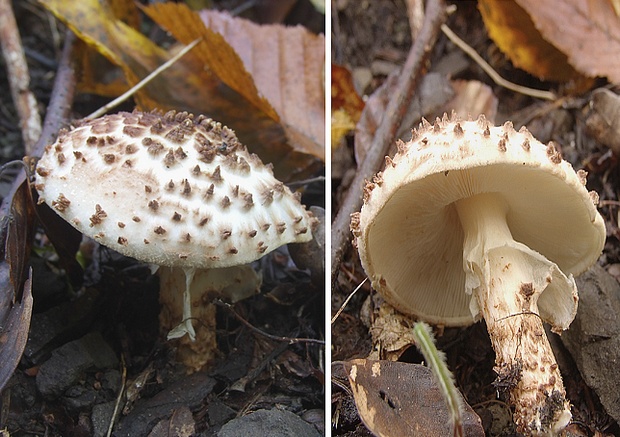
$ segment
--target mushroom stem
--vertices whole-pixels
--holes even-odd
[[[576,306],[577,294],[573,278],[562,273],[558,266],[527,246],[514,240],[506,220],[507,205],[499,194],[487,193],[473,196],[456,202],[456,207],[465,234],[464,249],[464,267],[466,274],[466,290],[474,295],[469,308],[476,319],[482,316],[485,320],[496,356],[497,388],[509,391],[511,403],[515,406],[514,419],[519,431],[531,435],[544,435],[555,434],[565,427],[571,419],[570,408],[556,361],[545,333],[538,305],[542,293],[547,289],[550,296],[560,296],[557,292],[561,289],[572,298],[572,305]],[[565,301],[557,304],[567,310],[571,303]],[[565,330],[566,326],[553,326],[554,330]]]
[[[167,336],[168,340],[174,339],[182,337],[187,333],[191,341],[195,341],[196,334],[192,324],[192,301],[190,289],[196,270],[195,268],[183,268],[185,276],[185,288],[183,296],[183,317],[181,323],[170,330]]]

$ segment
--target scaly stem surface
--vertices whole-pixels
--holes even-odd
[[[542,292],[552,283],[570,296],[577,296],[573,277],[567,277],[559,270],[558,266],[524,244],[514,241],[506,220],[507,209],[504,200],[497,194],[489,193],[478,195],[458,201],[456,206],[465,233],[464,252],[464,265],[466,273],[466,290],[473,293],[471,309],[475,319],[481,316],[485,319],[496,357],[497,387],[509,391],[511,403],[515,406],[515,421],[520,432],[530,435],[554,435],[567,425],[571,417],[569,404],[566,400],[561,376],[554,356],[544,330],[538,307],[538,300]]]

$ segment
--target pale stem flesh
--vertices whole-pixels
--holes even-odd
[[[497,388],[509,391],[511,403],[515,406],[514,420],[521,432],[532,435],[553,435],[565,427],[571,419],[570,407],[565,398],[565,391],[557,364],[545,332],[538,308],[538,298],[551,281],[558,281],[559,286],[569,288],[566,292],[576,294],[572,277],[568,278],[559,270],[558,266],[527,246],[514,240],[506,220],[507,205],[500,195],[493,193],[486,193],[459,200],[456,207],[465,234],[464,243],[464,266],[466,274],[466,289],[474,294],[471,309],[475,319],[481,315],[485,320],[496,356]]]

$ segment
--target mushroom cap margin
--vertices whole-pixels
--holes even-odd
[[[48,146],[38,164],[35,185],[43,201],[81,232],[125,255],[153,264],[179,267],[216,268],[249,263],[286,243],[310,241],[316,220],[287,187],[275,179],[270,166],[266,166],[237,140],[233,131],[203,116],[196,117],[185,112],[145,113],[135,111],[117,113],[86,122],[77,122],[73,129],[61,132],[56,142]]]
[[[507,221],[515,240],[525,244],[557,264],[565,274],[580,274],[598,259],[605,241],[604,221],[596,209],[597,196],[585,189],[585,174],[575,172],[570,163],[563,161],[552,143],[546,146],[539,142],[524,128],[517,132],[509,122],[499,127],[490,126],[482,115],[477,121],[463,121],[445,117],[431,125],[424,121],[411,141],[399,144],[399,151],[393,159],[386,158],[386,169],[366,184],[361,212],[352,216],[352,229],[362,264],[375,289],[400,311],[415,315],[431,323],[462,327],[474,322],[469,309],[470,295],[465,294],[465,274],[463,270],[463,232],[453,203],[461,198],[485,192],[500,192],[510,206]],[[542,312],[553,304],[545,301],[543,292],[539,303]]]

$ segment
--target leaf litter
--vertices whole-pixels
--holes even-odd
[[[271,258],[262,260],[262,269],[269,268],[264,278],[263,292],[287,285],[288,301],[272,300],[265,294],[234,305],[235,317],[218,309],[220,361],[209,373],[199,372],[188,386],[183,386],[182,369],[175,368],[167,345],[158,340],[156,282],[146,268],[104,249],[94,250],[89,243],[80,245],[80,256],[86,261],[85,288],[71,290],[58,267],[58,260],[53,256],[41,261],[35,256],[35,309],[31,332],[25,329],[32,310],[29,279],[25,282],[23,296],[15,303],[23,308],[9,315],[21,319],[21,335],[4,344],[14,352],[3,364],[17,363],[23,347],[14,346],[13,340],[25,342],[28,337],[46,337],[52,340],[22,360],[22,366],[9,382],[7,392],[13,394],[13,407],[21,405],[22,396],[39,385],[39,368],[58,347],[73,338],[88,349],[90,340],[84,333],[94,329],[102,332],[105,341],[123,355],[129,373],[134,376],[150,364],[155,369],[141,390],[135,409],[121,419],[134,436],[151,430],[153,417],[159,419],[158,433],[162,428],[216,429],[239,413],[261,408],[271,408],[276,402],[300,415],[303,411],[320,415],[324,400],[322,394],[321,342],[324,310],[321,285],[311,283],[309,272],[296,269],[285,249],[273,255],[281,261],[275,264]],[[312,149],[302,151],[295,142],[286,139],[286,130],[295,128],[293,119],[287,127],[263,113],[200,66],[200,59],[187,58],[135,98],[139,106],[165,108],[178,105],[180,96],[202,109],[209,103],[226,118],[242,121],[236,133],[256,140],[272,157],[277,157],[276,170],[288,180],[322,171],[321,151],[323,136],[309,137]],[[170,57],[170,52],[136,32],[136,11],[134,2],[110,1],[110,10],[105,3],[83,2],[74,10],[63,9],[68,3],[51,1],[46,4],[112,65],[120,65],[126,85],[115,76],[112,87],[104,86],[99,90],[116,92],[134,83]],[[51,435],[76,435],[100,432],[94,416],[108,417],[119,389],[118,369],[107,369],[96,372],[89,368],[67,387],[57,387],[63,395],[58,399],[39,399],[26,414],[19,414],[7,404],[9,429],[44,429]],[[89,316],[69,328],[43,324],[44,320],[55,321],[55,314],[62,306],[73,315],[90,306]],[[321,188],[307,190],[305,202],[323,205]],[[235,380],[252,373],[244,392],[231,390]],[[235,318],[277,335],[264,340],[259,331],[250,331]],[[142,399],[152,399],[159,390],[161,399],[179,399],[177,406],[168,402],[144,404]],[[299,71],[308,75],[323,71],[323,58],[320,64],[302,67]],[[302,135],[322,128],[315,118],[301,128]],[[93,409],[93,422],[84,419],[83,412],[91,406],[94,392],[97,408]],[[61,258],[71,258],[76,244],[68,240]],[[312,343],[281,341],[286,338],[312,338]],[[57,360],[67,368],[61,372],[71,372],[72,360]],[[62,230],[53,226],[48,231],[62,240]],[[8,264],[3,264],[2,276],[9,278]],[[36,248],[45,247],[46,242],[37,237]],[[26,264],[19,260],[13,265],[23,271]],[[9,258],[22,253],[11,246]],[[15,326],[13,319],[6,319],[2,326]],[[54,280],[39,283],[47,286],[36,285],[45,276]],[[21,226],[32,221],[20,219],[16,222]],[[310,256],[323,256],[320,248]],[[3,290],[3,297],[11,297],[10,291]],[[217,381],[217,394],[210,393]],[[221,405],[218,413],[210,405]],[[215,92],[211,99],[205,91]],[[21,241],[33,241],[29,236]],[[211,82],[201,80],[210,76]]]
[[[445,105],[422,113],[431,121],[448,107],[463,111],[462,116],[487,113],[499,123],[511,118],[517,127],[523,119],[535,136],[560,142],[565,157],[575,166],[589,171],[588,185],[610,200],[601,207],[612,236],[600,261],[602,265],[618,265],[617,203],[615,159],[605,148],[586,135],[582,110],[587,113],[589,93],[594,83],[586,69],[574,65],[572,75],[557,79],[560,83],[543,82],[516,69],[490,40],[474,3],[455,2],[456,10],[446,23],[464,39],[493,67],[509,80],[531,88],[548,89],[559,94],[564,92],[583,93],[577,98],[545,103],[506,90],[493,84],[471,60],[466,68],[454,61],[454,46],[439,43],[430,66],[431,72],[436,65],[445,77],[450,78],[457,96]],[[465,329],[438,329],[438,347],[446,352],[449,365],[465,398],[481,418],[487,435],[511,435],[515,432],[510,417],[511,413],[493,385],[497,377],[493,370],[493,357],[483,327],[475,325]],[[351,362],[356,357],[381,357],[405,363],[419,363],[423,359],[412,349],[413,341],[397,334],[409,328],[396,316],[391,322],[382,299],[366,286],[358,292],[332,326],[334,343],[332,359]],[[354,10],[340,3],[335,12],[339,31],[334,37],[336,58],[353,70],[362,68],[383,54],[401,46],[398,29],[406,25],[405,4],[397,2],[401,12],[391,17],[387,13],[394,5],[377,2],[367,8]],[[332,435],[367,435],[368,431],[355,417],[356,411],[351,409],[351,388],[356,396],[358,414],[366,421],[369,411],[376,417],[388,397],[380,394],[387,387],[394,391],[389,398],[404,396],[395,383],[376,377],[376,381],[347,383],[339,371],[339,364],[334,363]],[[561,354],[560,363],[573,407],[574,421],[567,431],[574,435],[611,435],[618,432],[618,425],[605,413],[596,393],[584,384],[580,372],[567,354]],[[346,175],[346,168],[359,166],[363,155],[358,152],[370,141],[358,138],[360,130],[372,138],[372,124],[360,121],[353,132],[349,133],[339,145],[332,166],[339,169],[338,175]],[[348,293],[362,283],[365,275],[360,269],[355,252],[350,250],[333,282],[332,313],[336,312]],[[598,99],[593,106],[597,124],[595,128],[609,143],[616,125]],[[390,77],[375,75],[371,81],[374,85],[364,97],[367,111],[373,99],[379,100],[383,90],[376,85],[389,83]],[[392,421],[372,430],[389,436],[392,430],[406,427],[407,417],[394,417]],[[512,51],[524,50],[533,60],[540,41],[517,41],[513,43]],[[566,49],[565,61],[550,65],[549,58],[542,59],[543,68],[562,68],[572,62],[570,50]],[[540,17],[524,4],[537,2],[491,2],[492,3],[517,3],[531,14],[537,28]],[[334,193],[346,190],[347,179],[338,177],[334,181]],[[605,43],[599,39],[599,47],[613,47],[615,37],[611,33]],[[605,101],[612,114],[616,111],[613,96]],[[600,384],[597,389],[603,401],[608,395]],[[341,197],[334,197],[334,210],[339,209]],[[365,47],[361,51],[371,57],[360,57],[357,45]],[[566,23],[576,18],[557,14]],[[387,29],[393,41],[383,40]],[[379,104],[375,112],[380,120],[382,115]],[[554,349],[564,347],[555,338]],[[369,397],[378,399],[370,408]],[[574,2],[568,1],[561,5],[561,10]],[[589,60],[595,63],[597,57],[590,55]],[[343,59],[337,56],[343,53],[349,54]],[[550,10],[550,5],[536,6]],[[537,77],[541,71],[530,71]],[[592,14],[593,23],[599,18]],[[548,18],[546,26],[553,26]],[[614,294],[606,288],[606,295]],[[558,45],[557,52],[565,50]]]

